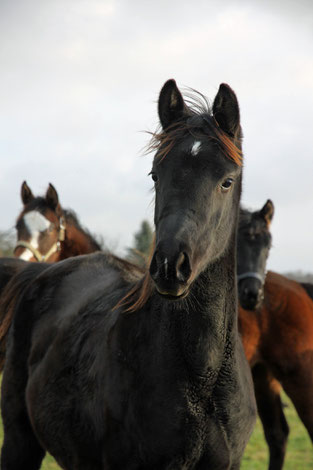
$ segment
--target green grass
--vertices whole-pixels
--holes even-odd
[[[284,395],[283,400],[288,405],[285,412],[290,429],[290,433],[288,442],[286,459],[285,461],[284,470],[313,470],[313,454],[312,445],[307,432],[298,417],[293,406],[288,398]],[[246,450],[241,466],[241,470],[267,470],[268,464],[268,449],[264,440],[262,427],[258,418],[256,426]],[[42,465],[42,470],[60,470],[54,459],[49,455],[47,455]],[[0,442],[2,446],[3,434],[2,421],[0,424]]]
[[[284,470],[313,470],[313,450],[311,441],[307,432],[299,418],[290,400],[284,394],[283,401],[287,406],[284,410],[290,430],[287,447],[287,451],[285,459]],[[268,452],[268,448],[263,435],[263,429],[260,420],[258,419],[255,429],[247,446],[241,466],[241,470],[267,470],[269,458]]]

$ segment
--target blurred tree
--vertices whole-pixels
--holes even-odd
[[[143,220],[140,227],[139,231],[135,233],[134,238],[134,242],[133,247],[127,248],[127,258],[132,262],[141,266],[145,266],[147,262],[150,252],[153,239],[153,231],[148,221],[147,220]]]
[[[296,270],[298,271],[291,271],[283,273],[285,276],[298,282],[308,282],[313,283],[313,273],[304,272],[300,270]]]
[[[0,231],[0,255],[1,257],[6,256],[13,256],[13,254],[15,243],[15,235],[11,230],[9,231]]]

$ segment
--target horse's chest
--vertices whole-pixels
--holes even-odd
[[[180,388],[168,387],[164,384],[159,384],[154,391],[144,388],[131,396],[125,409],[124,421],[116,436],[126,452],[130,450],[136,455],[132,456],[140,462],[147,462],[147,468],[175,468],[184,469],[197,468],[197,464],[207,451],[207,443],[213,441],[218,434],[215,428],[216,424],[212,418],[212,410],[208,399],[194,387],[187,387],[182,384]],[[111,456],[114,460],[117,455]],[[218,442],[214,443],[218,446]]]

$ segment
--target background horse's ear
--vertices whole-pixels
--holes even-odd
[[[24,206],[26,205],[34,199],[34,197],[31,190],[27,184],[25,180],[22,184],[21,189],[21,198],[24,205]]]
[[[239,106],[236,95],[230,87],[226,84],[221,84],[218,91],[213,104],[213,115],[216,121],[222,130],[233,137],[235,136],[240,129],[240,115]]]
[[[265,204],[262,209],[261,208],[260,214],[264,219],[269,226],[271,222],[274,214],[274,206],[273,202],[269,199]]]
[[[171,79],[166,82],[162,88],[159,96],[158,107],[158,111],[161,124],[164,130],[173,123],[177,121],[183,117],[183,116],[188,114],[188,109],[174,79]]]
[[[57,191],[51,183],[49,183],[49,186],[47,190],[46,195],[45,197],[48,204],[51,207],[55,210],[57,207],[59,202],[58,195]]]

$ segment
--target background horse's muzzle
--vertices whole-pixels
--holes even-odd
[[[261,280],[254,277],[247,277],[247,278],[240,280],[238,286],[239,300],[241,307],[247,310],[254,310],[259,307],[263,300],[263,284]]]

